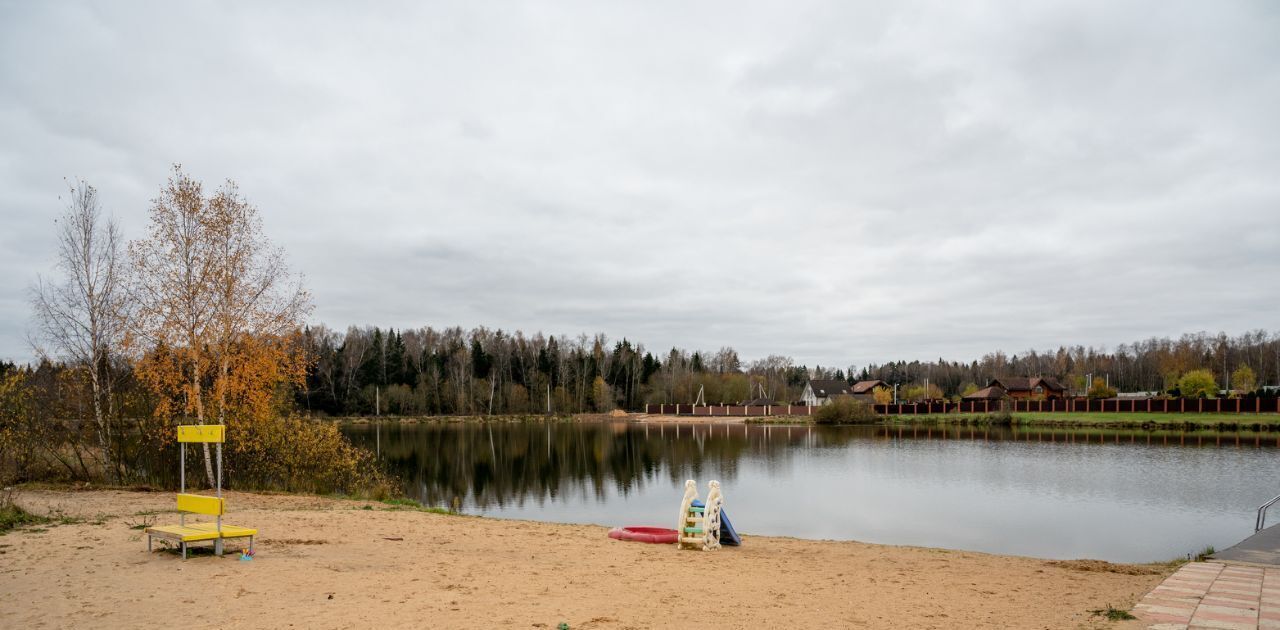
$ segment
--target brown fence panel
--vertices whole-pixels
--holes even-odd
[[[1280,397],[1248,397],[1239,399],[1117,399],[1095,400],[1087,398],[1001,401],[993,404],[989,401],[963,401],[956,403],[941,401],[929,401],[921,403],[871,404],[876,414],[893,415],[964,413],[985,413],[1007,408],[1017,412],[1066,412],[1070,411],[1098,413],[1280,413]],[[644,413],[661,415],[726,416],[781,416],[786,415],[811,416],[815,408],[802,405],[748,406],[733,405],[695,406],[691,404],[644,404]]]

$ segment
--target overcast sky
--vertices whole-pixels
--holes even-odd
[[[1012,352],[1075,343],[1105,345],[1184,332],[1280,328],[1280,4],[1273,2],[838,2],[232,3],[0,2],[0,357],[29,360],[27,287],[51,270],[65,177],[92,183],[131,239],[144,234],[147,208],[176,161],[209,186],[234,178],[315,295],[314,322],[402,327],[457,325],[632,338],[652,349],[735,347],[746,360],[777,352],[803,363],[842,366],[902,358],[972,359],[994,348]]]

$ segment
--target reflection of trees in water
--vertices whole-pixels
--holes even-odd
[[[379,452],[389,471],[402,479],[409,494],[431,505],[450,505],[456,500],[481,508],[529,500],[542,501],[572,494],[601,497],[611,490],[626,495],[650,482],[678,483],[687,478],[700,478],[709,470],[718,470],[726,482],[735,479],[738,461],[746,456],[783,460],[791,455],[787,444],[800,442],[819,432],[806,427],[768,427],[737,425],[672,425],[609,423],[430,423],[412,424],[384,423],[380,426],[356,425],[343,429],[356,444]]]
[[[601,498],[611,489],[624,496],[652,481],[677,484],[687,478],[702,479],[706,470],[717,470],[727,483],[736,479],[739,462],[746,458],[764,459],[770,467],[784,465],[802,449],[844,448],[853,440],[944,440],[1221,447],[1277,446],[1277,434],[1112,430],[1077,430],[995,427],[933,426],[867,426],[833,427],[749,425],[695,425],[616,423],[401,423],[345,426],[344,431],[357,444],[378,452],[390,472],[402,479],[408,494],[430,505],[462,505],[484,508],[534,500],[538,502],[576,494]]]

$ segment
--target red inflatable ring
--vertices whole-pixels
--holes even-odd
[[[678,539],[678,532],[673,529],[650,527],[628,526],[626,527],[616,527],[607,532],[610,538],[621,540],[658,544],[675,544]]]

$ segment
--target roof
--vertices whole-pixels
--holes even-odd
[[[875,387],[882,387],[889,388],[888,384],[882,380],[867,380],[863,381],[859,381],[852,386],[851,390],[853,394],[865,394],[870,393]]]
[[[1006,391],[998,385],[994,385],[979,390],[963,397],[964,400],[1002,399],[1006,396]]]
[[[1042,386],[1046,389],[1054,391],[1065,391],[1066,388],[1054,379],[1046,377],[1001,377],[990,381],[989,386],[999,386],[1008,391],[1031,391],[1037,386]]]
[[[809,385],[812,389],[815,396],[820,398],[824,398],[839,395],[847,395],[851,393],[849,385],[844,380],[834,379],[827,379],[819,380],[815,379],[809,381]]]

